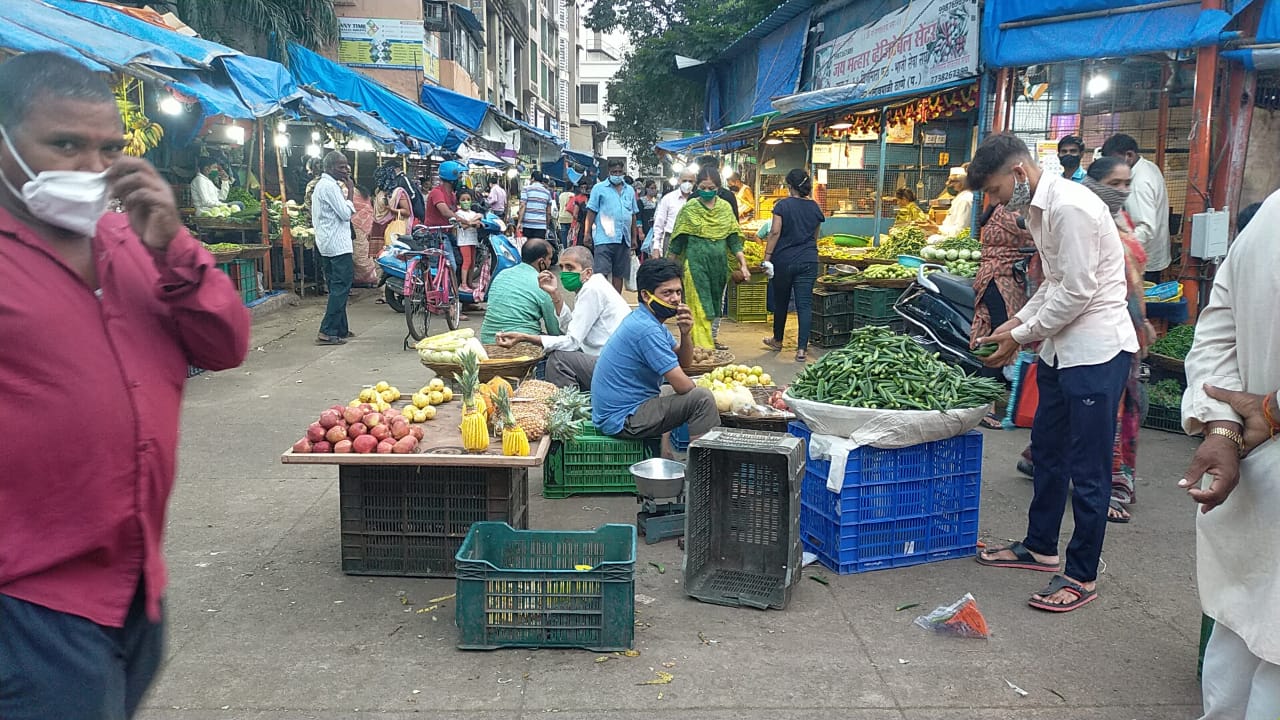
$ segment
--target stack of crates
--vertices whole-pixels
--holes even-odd
[[[690,444],[686,475],[688,483],[684,583],[687,594],[704,602],[739,607],[784,609],[802,572],[799,523],[801,479],[804,472],[804,446],[798,439],[785,434],[718,427]]]
[[[769,317],[767,302],[768,279],[765,274],[754,274],[746,281],[742,283],[729,282],[727,293],[727,316],[732,320],[738,322],[766,322]]]
[[[854,324],[854,297],[852,292],[846,291],[842,292],[814,289],[813,296],[812,327],[810,338],[810,343],[816,346],[826,348],[841,347],[848,343]]]
[[[852,291],[853,301],[853,328],[869,326],[885,326],[896,332],[902,332],[905,326],[903,319],[893,310],[893,306],[902,292],[900,289],[859,286]]]
[[[243,301],[246,305],[259,298],[259,291],[257,267],[257,261],[249,259],[238,259],[233,261],[237,272],[232,278],[237,286]]]
[[[849,453],[840,493],[827,489],[830,462],[808,457],[801,492],[800,534],[805,549],[817,555],[821,564],[842,575],[971,556],[977,551],[983,435],[973,430],[965,435],[898,449],[859,448]],[[808,444],[811,431],[801,422],[792,422],[788,431]]]
[[[632,464],[654,457],[658,451],[657,441],[619,439],[602,434],[589,422],[584,422],[573,439],[564,442],[554,441],[544,465],[543,496],[550,499],[560,499],[576,494],[617,493],[636,493],[636,487],[629,469]]]

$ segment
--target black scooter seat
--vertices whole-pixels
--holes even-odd
[[[943,272],[936,272],[927,276],[937,287],[941,296],[956,307],[973,311],[975,307],[975,295],[972,279]]]

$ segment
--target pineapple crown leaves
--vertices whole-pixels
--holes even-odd
[[[516,424],[515,418],[512,409],[511,399],[506,387],[502,386],[499,390],[495,397],[495,403],[497,411],[503,419],[505,425],[512,426]]]

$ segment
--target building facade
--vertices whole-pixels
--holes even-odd
[[[607,129],[613,117],[606,110],[608,84],[620,71],[628,47],[625,36],[612,33],[608,34],[582,29],[583,42],[578,51],[578,67],[577,100],[579,116],[584,130],[591,130],[594,153],[610,160],[621,159],[627,163],[628,171],[634,174],[640,169],[636,161],[627,150],[613,140]]]

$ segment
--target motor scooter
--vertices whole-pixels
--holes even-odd
[[[506,224],[493,213],[486,211],[481,221],[482,225],[478,230],[479,252],[475,263],[480,270],[480,277],[470,293],[460,291],[459,296],[462,301],[469,304],[483,302],[488,286],[497,274],[520,263],[519,252],[514,243],[505,235]],[[379,285],[383,287],[386,304],[396,312],[404,312],[403,290],[409,255],[426,247],[428,234],[424,226],[416,226],[412,234],[402,234],[390,239],[376,260],[380,270]]]

